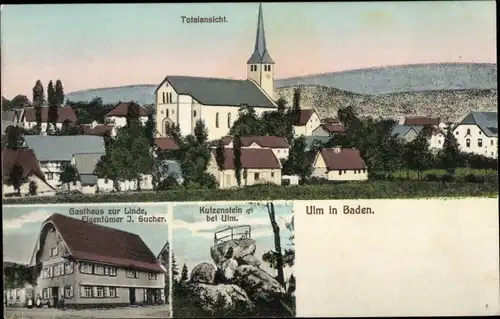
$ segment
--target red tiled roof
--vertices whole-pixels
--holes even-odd
[[[248,147],[255,143],[264,148],[289,148],[289,144],[284,137],[274,136],[246,136],[241,138],[242,147]],[[222,138],[223,143],[226,145],[230,144],[233,140],[233,137],[227,136]]]
[[[144,242],[138,235],[120,230],[84,221],[55,213],[44,222],[52,222],[62,238],[67,245],[70,252],[75,259],[114,265],[128,268],[141,269],[158,272],[163,272],[159,262],[151,251]]]
[[[329,133],[344,133],[346,132],[345,127],[341,124],[322,124],[323,129]]]
[[[300,115],[296,124],[294,125],[297,126],[302,126],[306,125],[309,120],[315,112],[315,110],[313,109],[302,109],[304,110],[300,110]]]
[[[281,169],[281,163],[274,154],[271,149],[261,148],[241,148],[241,162],[242,168],[253,169]],[[223,169],[228,170],[235,169],[234,162],[234,149],[225,148],[224,151],[224,156],[225,160],[223,164]],[[217,155],[217,150],[212,150],[213,155],[216,157]]]
[[[71,107],[58,107],[58,117],[57,122],[62,123],[68,120],[73,123],[77,121],[76,115],[74,111]],[[36,112],[34,107],[25,107],[24,110],[24,118],[26,122],[36,122]],[[41,107],[41,118],[42,122],[47,122],[48,118],[49,107]]]
[[[429,138],[436,135],[440,134],[444,135],[445,134],[441,128],[435,125],[427,125],[423,127],[424,134]]]
[[[435,118],[422,116],[416,116],[412,117],[406,117],[404,123],[404,125],[438,125],[440,124],[440,120],[439,118]]]
[[[149,112],[144,108],[133,102],[123,102],[121,103],[120,103],[104,116],[107,117],[126,117],[129,112],[140,117],[144,117],[149,116]]]
[[[43,181],[45,181],[45,177],[40,168],[39,163],[33,150],[31,149],[20,149],[16,150],[8,149],[1,149],[2,167],[2,176],[4,181],[9,179],[12,170],[16,164],[23,168],[23,179],[33,175],[39,178]]]
[[[341,124],[339,120],[336,118],[330,117],[326,117],[328,118],[324,118],[321,122],[324,124]]]
[[[81,126],[84,135],[107,136],[105,135],[111,134],[112,131],[114,127],[114,125],[108,124],[97,124],[93,129],[91,124],[85,124]]]
[[[160,138],[155,138],[155,145],[161,150],[178,150],[179,148],[179,146],[175,139],[166,137],[162,137]]]
[[[366,165],[360,154],[359,150],[352,148],[344,148],[339,151],[333,148],[321,150],[321,155],[325,162],[326,166],[329,171],[334,170],[351,170],[366,169]]]

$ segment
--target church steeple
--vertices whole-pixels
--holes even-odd
[[[274,62],[269,54],[267,50],[266,43],[264,26],[264,22],[262,8],[262,4],[259,4],[259,9],[257,27],[255,46],[254,51],[252,55],[246,64],[274,64]]]

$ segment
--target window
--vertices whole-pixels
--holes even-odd
[[[228,113],[227,118],[227,124],[228,128],[231,128],[231,113]]]
[[[72,274],[74,271],[74,266],[73,262],[68,262],[64,264],[64,273],[67,274]]]
[[[73,286],[69,285],[67,285],[66,287],[65,285],[64,292],[64,297],[67,298],[72,298],[73,296]]]
[[[58,255],[58,246],[54,246],[56,247],[51,248],[50,256],[53,257]]]
[[[470,147],[470,141],[471,143],[470,139],[466,139],[466,147]]]
[[[101,265],[95,265],[94,268],[94,274],[99,275],[105,275],[105,267]]]
[[[251,70],[252,72],[257,71],[257,66],[255,65],[251,65]]]
[[[340,169],[338,173],[340,174],[338,175],[342,175],[342,171]]]
[[[342,171],[345,173],[343,174],[346,174],[346,170]]]
[[[219,113],[216,113],[215,124],[216,128],[219,128]]]
[[[48,267],[49,277],[47,278],[52,278],[54,274],[53,271],[53,267]]]
[[[456,135],[459,135],[459,133],[460,132],[456,131]]]
[[[117,296],[116,291],[116,287],[106,287],[105,290],[105,297],[109,297],[113,298]]]
[[[133,270],[127,270],[126,272],[126,276],[129,278],[138,278],[138,274],[137,271]]]
[[[57,277],[62,275],[61,269],[61,265],[56,265],[54,266],[53,267],[54,277]]]
[[[492,140],[490,140],[490,145],[493,146],[494,145],[494,141]]]
[[[163,104],[167,103],[166,102],[166,94],[164,91],[162,94],[163,99],[162,100]]]
[[[54,176],[52,172],[48,172],[46,173],[47,175],[47,179],[49,180],[53,180],[54,178]]]
[[[358,173],[357,172],[357,170],[354,170],[354,174]]]
[[[50,297],[49,294],[49,290],[48,288],[44,288],[43,290],[42,288],[42,298],[44,299],[48,299]]]
[[[438,144],[441,144],[442,141],[440,140],[438,140]]]
[[[158,275],[159,274],[155,273],[150,272],[148,275],[148,279],[151,280],[156,280],[158,279]]]
[[[271,172],[271,178],[274,178],[274,172]]]
[[[92,274],[92,264],[86,263],[82,263],[80,267],[80,272],[86,274]]]
[[[466,135],[470,135],[471,133],[470,128],[468,128],[466,132]]]
[[[50,274],[49,269],[48,267],[44,268],[43,269],[42,274],[42,278],[47,279],[45,278],[50,278]]]
[[[100,298],[104,298],[105,294],[104,296],[104,291],[105,291],[104,287],[96,287],[95,292],[96,292],[95,297]]]
[[[483,132],[479,131],[479,135],[482,135],[482,133]]]
[[[16,292],[16,300],[20,300],[21,294],[21,289],[17,289]]]
[[[172,103],[172,93],[168,93],[169,95],[169,103]]]
[[[196,117],[197,116],[197,112],[195,111],[193,111],[193,117]]]
[[[109,270],[109,276],[116,277],[117,275],[117,268],[115,267],[110,266],[109,268],[108,266]]]
[[[169,109],[166,109],[166,117],[169,117]]]
[[[482,147],[483,143],[482,139],[478,139],[478,147]]]
[[[91,287],[87,286],[82,286],[81,289],[81,293],[80,297],[87,298],[91,298],[92,296],[92,291]]]
[[[254,180],[259,180],[260,178],[260,174],[258,173],[254,173]]]

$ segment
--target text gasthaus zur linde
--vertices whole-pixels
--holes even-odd
[[[231,206],[219,208],[220,207],[215,207],[201,206],[200,209],[200,214],[206,215],[206,222],[239,222],[239,216],[242,216],[244,214],[248,214],[253,211],[250,209],[244,210],[240,207],[235,207]]]
[[[80,217],[84,221],[91,223],[162,223],[166,223],[167,219],[163,216],[157,216],[148,212],[143,208],[136,207],[122,208],[91,208],[87,207],[85,208],[69,208],[69,215],[71,216]]]

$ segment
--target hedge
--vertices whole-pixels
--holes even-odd
[[[182,188],[163,191],[156,191],[89,195],[38,197],[9,198],[3,200],[3,204],[30,204],[61,203],[134,202],[153,202],[214,201],[287,200],[364,199],[423,198],[456,197],[493,197],[498,196],[498,182],[496,178],[493,182],[481,183],[466,183],[462,179],[454,181],[443,178],[438,181],[406,181],[402,180],[388,181],[371,181],[352,183],[320,185],[304,185],[282,186],[271,185],[251,186],[238,189],[186,189]]]

